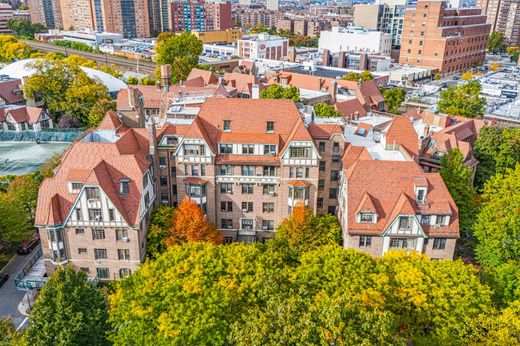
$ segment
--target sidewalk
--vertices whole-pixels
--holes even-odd
[[[31,316],[30,315],[30,311],[32,308],[37,297],[39,292],[37,290],[33,290],[26,293],[20,302],[18,306],[18,309],[21,314],[27,317]]]

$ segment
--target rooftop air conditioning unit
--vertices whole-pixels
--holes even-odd
[[[266,226],[262,226],[262,228],[263,230],[267,230],[268,227]]]
[[[122,241],[126,243],[129,242],[129,241],[128,237],[124,237],[123,236]]]
[[[243,209],[242,211],[245,213],[249,212],[248,211],[248,209]]]
[[[159,168],[162,169],[166,169],[166,165],[160,165]]]
[[[232,229],[232,227],[233,226],[229,225],[225,228],[230,229]]]
[[[275,196],[275,192],[273,191],[269,191],[269,195],[274,196]]]

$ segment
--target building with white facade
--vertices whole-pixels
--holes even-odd
[[[238,40],[238,54],[241,58],[253,60],[258,58],[262,59],[283,60],[288,59],[289,55],[289,39],[274,35],[270,35],[266,33],[261,33],[259,34],[243,36],[242,40]]]
[[[266,7],[268,10],[277,11],[279,10],[279,0],[266,0]]]
[[[338,27],[334,27],[329,31],[322,31],[320,35],[319,44],[319,49],[327,49],[332,53],[337,53],[341,51],[360,51],[385,55],[390,55],[392,44],[392,35],[378,31],[372,31],[357,27],[350,27],[346,28]]]

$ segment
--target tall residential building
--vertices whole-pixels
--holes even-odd
[[[29,11],[31,20],[34,23],[39,23],[51,29],[58,29],[63,28],[62,22],[61,9],[60,5],[59,0],[28,0]]]
[[[71,146],[64,155],[52,178],[45,179],[40,186],[35,223],[39,231],[46,270],[49,275],[60,265],[70,263],[90,276],[105,280],[117,279],[128,275],[135,270],[146,257],[146,234],[148,229],[151,209],[156,199],[156,186],[152,174],[157,171],[153,164],[155,134],[147,129],[130,129],[122,123],[114,112],[109,112],[97,128],[85,135]]]
[[[8,4],[0,3],[0,34],[8,34],[12,31],[8,28],[7,23],[10,20],[14,18],[13,15],[13,10],[10,4]]]
[[[232,15],[233,17],[233,23],[236,23],[240,26],[247,26],[254,27],[262,25],[269,28],[276,27],[278,20],[284,19],[284,14],[279,11],[270,11],[262,7],[258,8],[248,7],[234,7]]]
[[[207,3],[203,1],[189,1],[187,2],[173,2],[170,4],[171,10],[171,31],[175,32],[188,31],[206,31],[223,30],[233,28],[233,23],[231,15],[231,5],[229,2],[225,3]]]
[[[62,15],[62,25],[65,30],[81,30],[88,29],[95,30],[96,28],[94,20],[94,12],[92,7],[93,3],[91,0],[60,0],[61,11]]]
[[[516,46],[520,45],[520,0],[477,0],[477,6],[482,9],[483,13],[487,15],[487,21],[491,26],[491,31],[498,31],[504,33],[506,39],[510,45]]]
[[[266,7],[268,10],[277,11],[279,10],[279,0],[266,0]]]
[[[483,63],[491,25],[486,23],[486,16],[482,14],[480,8],[464,8],[456,9],[448,7],[446,1],[418,1],[416,9],[406,10],[399,62],[405,64],[437,68],[443,74],[458,72]]]

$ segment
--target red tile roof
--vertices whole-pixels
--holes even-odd
[[[359,160],[346,172],[348,200],[348,223],[349,233],[356,234],[367,234],[382,235],[399,214],[450,214],[450,226],[437,229],[430,227],[422,227],[427,236],[446,236],[459,237],[458,210],[443,181],[438,173],[423,173],[417,164],[412,161],[387,161]],[[415,197],[414,182],[416,178],[426,179],[428,184],[427,195],[427,205],[421,206],[415,203]],[[356,213],[365,208],[374,208],[377,212],[377,223],[373,224],[361,223],[356,223]],[[367,196],[371,197],[369,202]]]
[[[0,122],[5,121],[9,115],[17,123],[21,123],[26,122],[30,124],[34,124],[38,122],[43,111],[43,108],[35,107],[23,106],[13,108],[0,108]]]
[[[334,106],[335,109],[342,114],[343,117],[349,120],[354,120],[360,117],[363,117],[367,115],[367,112],[358,99],[357,98],[350,100],[341,102],[337,102]]]
[[[294,180],[292,181],[288,181],[288,185],[296,187],[307,187],[311,185],[311,183],[307,181],[301,180]]]
[[[395,116],[390,124],[386,133],[386,145],[398,144],[402,147],[417,161],[419,157],[419,144],[420,146],[418,135],[410,120],[404,116]]]
[[[0,99],[4,100],[6,104],[14,104],[23,103],[25,100],[22,93],[20,83],[21,85],[21,80],[13,80],[15,81],[0,82]]]
[[[216,84],[218,81],[217,77],[210,71],[203,70],[201,69],[193,68],[188,76],[186,80],[186,82],[197,78],[201,78],[203,82],[203,85]]]
[[[62,163],[58,167],[54,176],[43,181],[39,190],[35,224],[39,226],[51,226],[58,225],[65,221],[78,195],[69,191],[68,182],[82,182],[99,186],[112,202],[130,226],[139,228],[143,176],[150,165],[148,157],[149,147],[146,129],[130,129],[115,143],[109,142],[94,142],[78,141],[69,148],[63,156]],[[126,195],[119,195],[119,183],[122,178],[130,180],[130,193]],[[104,125],[112,122],[108,113],[103,121]]]
[[[329,139],[335,134],[340,134],[344,133],[342,127],[338,124],[318,124],[312,123],[308,125],[308,129],[314,139]]]

